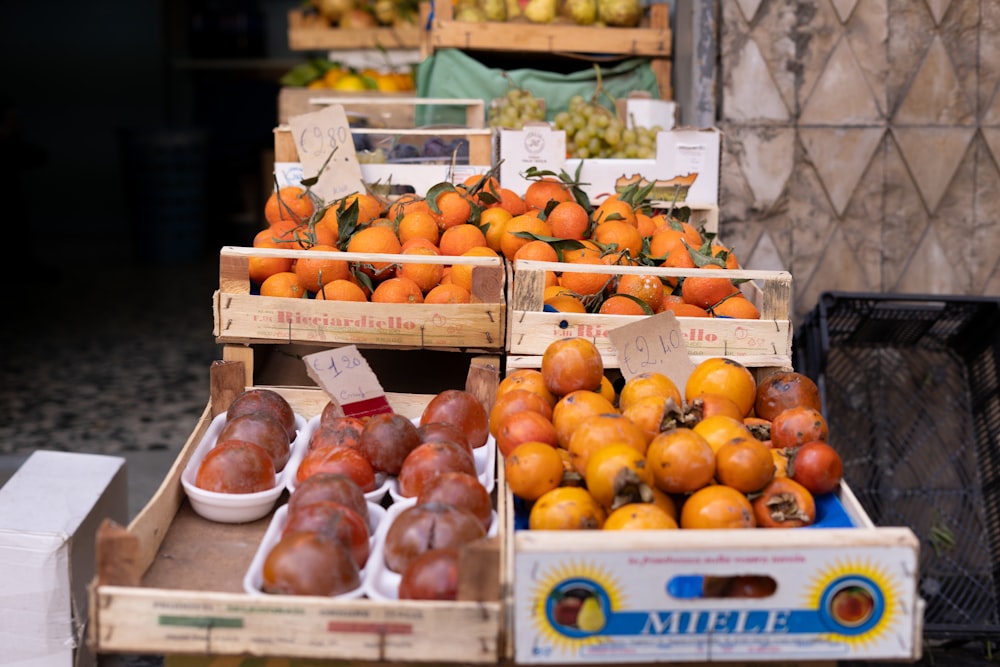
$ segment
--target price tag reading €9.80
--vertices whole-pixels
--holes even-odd
[[[303,181],[310,186],[312,191],[325,202],[331,202],[357,192],[365,192],[365,187],[348,120],[343,105],[330,105],[318,111],[289,117],[289,123],[303,170]]]
[[[682,392],[695,365],[690,359],[683,336],[676,318],[670,310],[658,314],[642,318],[635,322],[608,331],[609,338],[616,349],[621,372],[626,381],[641,373],[648,372],[657,372],[669,377]]]
[[[350,345],[303,356],[308,375],[330,396],[331,400],[340,405],[345,416],[361,417],[394,412],[387,400],[383,389],[374,373],[355,345]]]

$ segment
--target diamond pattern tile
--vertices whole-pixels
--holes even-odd
[[[793,311],[800,316],[811,310],[819,293],[827,289],[1000,294],[1000,28],[1000,4],[994,0],[842,0],[743,2],[737,8],[723,2],[721,57],[724,148],[721,190],[722,232],[753,243],[743,262],[750,268],[785,268],[792,272],[795,289]]]

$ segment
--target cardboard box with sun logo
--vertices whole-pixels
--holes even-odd
[[[921,657],[924,601],[918,592],[919,540],[908,527],[876,527],[846,483],[831,492],[815,496],[816,514],[812,525],[796,528],[616,530],[540,530],[529,528],[531,506],[511,493],[502,461],[497,469],[508,510],[507,577],[510,582],[508,655],[516,664],[624,664],[728,662],[732,663],[835,664],[848,660],[917,660]],[[507,357],[507,371],[535,367],[529,358]],[[672,377],[677,358],[664,358],[660,369]],[[775,369],[753,368],[758,379]],[[605,377],[626,369],[605,366]],[[630,340],[625,334],[614,341],[619,348]],[[635,336],[651,336],[650,329],[636,329]]]

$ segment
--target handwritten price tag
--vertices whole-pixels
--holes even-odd
[[[318,111],[290,117],[289,123],[303,169],[303,180],[317,179],[310,189],[325,202],[331,202],[357,192],[363,192],[365,188],[348,120],[342,105],[329,105]]]
[[[670,378],[681,391],[695,366],[688,355],[688,351],[676,318],[672,312],[665,311],[659,314],[642,318],[635,322],[609,331],[608,335],[617,352],[621,373],[626,380],[645,372],[659,372]]]
[[[367,362],[354,345],[350,345],[303,356],[308,375],[339,405],[346,416],[356,416],[360,417],[393,412],[385,396],[384,390]]]

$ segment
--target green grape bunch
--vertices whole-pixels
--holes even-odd
[[[663,129],[659,126],[646,127],[640,126],[629,127],[617,114],[593,99],[588,101],[582,95],[575,95],[570,99],[567,110],[557,113],[553,120],[554,128],[566,132],[566,148],[569,156],[581,159],[602,158],[655,159],[657,133]]]
[[[536,97],[528,90],[512,86],[503,97],[495,99],[489,108],[488,123],[490,128],[521,129],[528,122],[545,120],[544,101]]]

